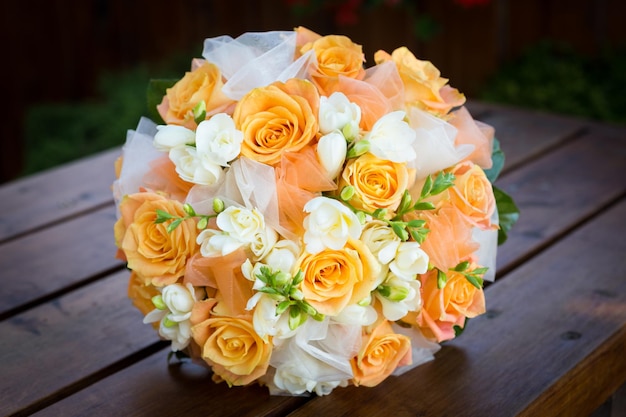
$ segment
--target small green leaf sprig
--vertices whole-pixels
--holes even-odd
[[[183,204],[183,209],[187,215],[183,216],[176,216],[159,209],[156,210],[157,217],[154,222],[154,223],[158,224],[171,221],[166,228],[167,232],[170,233],[178,227],[183,221],[194,218],[199,218],[196,227],[201,230],[206,228],[210,219],[214,218],[226,208],[222,199],[214,198],[212,204],[214,214],[206,215],[196,213],[192,206],[188,203]]]
[[[324,315],[320,313],[305,300],[302,291],[298,288],[304,279],[304,274],[300,270],[293,276],[282,271],[272,271],[268,266],[262,266],[255,277],[266,284],[257,291],[267,294],[277,301],[276,316],[281,315],[288,310],[289,317],[288,321],[290,330],[294,330],[304,323],[309,316],[318,321],[324,320]]]
[[[453,268],[449,270],[460,273],[475,287],[482,290],[484,283],[483,275],[488,271],[488,267],[478,267],[471,270],[467,269],[470,267],[470,262],[464,261],[458,264]],[[443,289],[447,282],[447,276],[445,272],[437,269],[437,285],[439,289]]]
[[[431,210],[435,209],[435,205],[425,200],[430,197],[437,195],[454,185],[455,177],[452,173],[447,173],[442,171],[433,179],[431,175],[428,175],[422,188],[419,198],[414,202],[408,190],[405,190],[395,215],[392,219],[387,219],[387,209],[378,209],[373,212],[369,212],[355,208],[349,202],[354,195],[355,191],[353,186],[347,186],[342,189],[339,197],[343,203],[347,205],[357,216],[363,223],[367,214],[376,219],[387,223],[398,237],[403,241],[407,241],[411,238],[420,244],[423,243],[429,231],[425,226],[426,222],[423,220],[415,219],[404,222],[403,217],[410,212],[421,210]]]

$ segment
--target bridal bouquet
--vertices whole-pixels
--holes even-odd
[[[491,127],[473,120],[464,106],[465,97],[449,85],[430,62],[418,60],[406,47],[374,54],[375,65],[365,68],[362,47],[344,36],[322,36],[300,26],[292,32],[246,33],[235,39],[225,36],[205,40],[202,59],[194,59],[190,70],[179,80],[153,80],[149,92],[159,125],[146,118],[127,137],[113,189],[119,216],[114,228],[118,255],[131,270],[127,295],[177,356],[185,356],[212,369],[214,379],[231,385],[264,384],[272,394],[328,394],[339,385],[374,386],[433,358],[441,342],[454,338],[469,319],[485,312],[483,282],[494,278],[496,247],[516,217],[512,199],[491,185],[504,161]]]

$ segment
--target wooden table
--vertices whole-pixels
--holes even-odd
[[[492,124],[507,156],[507,165],[497,184],[515,198],[522,216],[506,244],[500,247],[497,282],[486,289],[488,313],[469,322],[465,334],[444,346],[433,361],[399,377],[392,377],[376,388],[339,388],[327,397],[270,397],[262,387],[229,388],[224,384],[214,385],[205,369],[190,364],[167,366],[167,349],[126,297],[128,271],[114,256],[113,225],[116,213],[110,191],[118,148],[0,187],[0,366],[0,415],[73,416],[96,415],[109,416],[160,415],[271,416],[589,416],[615,416],[624,411],[626,371],[626,129],[581,120],[471,102],[470,109],[476,118]]]

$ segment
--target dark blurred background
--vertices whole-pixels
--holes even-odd
[[[373,63],[373,53],[380,48],[390,52],[404,44],[419,58],[432,61],[451,84],[471,98],[526,107],[617,123],[626,123],[626,23],[626,2],[619,0],[310,0],[87,0],[47,1],[4,1],[2,8],[3,70],[5,121],[2,125],[0,168],[0,183],[124,143],[126,130],[135,127],[140,116],[146,115],[145,90],[149,78],[179,78],[188,69],[192,57],[200,57],[204,38],[227,34],[235,37],[246,31],[290,30],[301,24],[321,34],[344,34],[363,46],[368,66]]]

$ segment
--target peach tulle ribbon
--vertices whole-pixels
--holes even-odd
[[[247,258],[244,249],[239,249],[225,256],[213,257],[203,257],[199,253],[193,256],[187,265],[185,273],[184,282],[199,287],[208,287],[217,289],[222,301],[232,316],[247,315],[246,306],[247,302],[253,295],[252,287],[253,283],[245,278],[241,270],[241,266]]]
[[[295,234],[302,235],[303,231],[302,226],[305,215],[303,208],[308,201],[317,196],[319,192],[335,190],[337,187],[335,183],[327,178],[325,170],[320,164],[316,154],[312,147],[308,146],[299,152],[290,152],[283,154],[280,164],[276,168],[276,188],[278,196],[280,219],[280,225]]]
[[[475,121],[465,107],[461,108],[453,112],[449,122],[459,130],[455,140],[455,145],[468,144],[474,145],[474,150],[466,159],[471,161],[485,169],[491,168],[492,164],[491,156],[494,134],[494,128],[482,122]]]
[[[171,198],[180,201],[184,201],[187,195],[194,184],[182,180],[175,170],[175,166],[167,154],[150,162],[150,170],[145,175],[143,179],[143,183],[147,189],[167,194]]]

